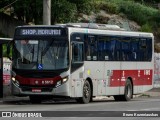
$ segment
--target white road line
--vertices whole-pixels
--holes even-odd
[[[153,110],[151,111],[156,110],[160,110],[160,108],[144,108],[146,109],[142,109],[132,110],[126,110],[129,111],[148,111]]]

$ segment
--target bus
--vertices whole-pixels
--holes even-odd
[[[116,101],[128,101],[132,99],[133,95],[145,92],[153,88],[154,53],[154,37],[152,33],[138,32],[126,31],[114,25],[97,24],[77,23],[72,23],[68,24],[46,25],[22,26],[18,26],[15,30],[13,41],[9,43],[7,51],[8,55],[12,49],[12,79],[11,77],[12,91],[13,95],[18,96],[29,96],[31,103],[41,103],[42,100],[48,98],[67,98],[72,98],[81,103],[88,103],[93,100],[94,97],[99,96],[113,96]]]

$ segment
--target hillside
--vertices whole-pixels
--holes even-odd
[[[107,13],[106,11],[102,10],[98,11],[100,12],[94,13],[93,12],[89,15],[83,14],[81,14],[78,20],[81,22],[91,22],[91,23],[93,22],[103,24],[111,24],[120,26],[121,28],[125,28],[126,30],[133,31],[139,31],[141,30],[141,26],[139,25],[135,22],[126,18],[125,16],[119,16],[121,15]]]
[[[157,9],[152,7],[151,5],[152,4],[147,2],[147,0],[142,0],[145,2],[141,4],[141,0],[75,0],[62,0],[60,1],[52,0],[51,22],[53,24],[58,23],[79,22],[91,22],[109,24],[116,24],[129,30],[136,31],[153,32],[155,36],[155,42],[158,43],[160,42],[160,10]],[[13,19],[13,17],[20,21],[22,21],[27,24],[27,23],[42,24],[42,16],[43,12],[42,8],[42,1],[33,2],[32,0],[25,1],[18,1],[8,8],[7,9],[3,9],[2,5],[5,6],[8,4],[8,0],[4,0],[1,2],[0,8],[1,6],[0,12],[3,12],[9,14]],[[148,0],[149,2],[153,1],[155,2],[157,0]],[[4,27],[2,28],[8,28],[8,26]],[[5,1],[4,3],[2,2]]]

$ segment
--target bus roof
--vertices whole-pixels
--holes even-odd
[[[68,24],[63,24],[47,25],[29,25],[19,26],[16,28],[36,28],[34,27],[39,28],[53,28],[51,27],[57,28],[55,27],[60,28],[68,28],[72,30],[72,32],[73,32],[90,33],[111,35],[129,36],[133,36],[146,37],[153,37],[153,34],[152,33],[144,32],[132,31],[128,31],[123,28],[118,27],[120,26],[114,25],[104,24],[88,23],[66,23]]]

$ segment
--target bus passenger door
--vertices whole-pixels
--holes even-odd
[[[71,62],[72,60],[71,67],[71,88],[72,86],[71,91],[71,96],[74,97],[82,97],[83,80],[83,76],[84,68],[83,64],[84,58],[84,46],[83,42],[78,42],[74,41],[73,43],[72,41],[72,58]]]

